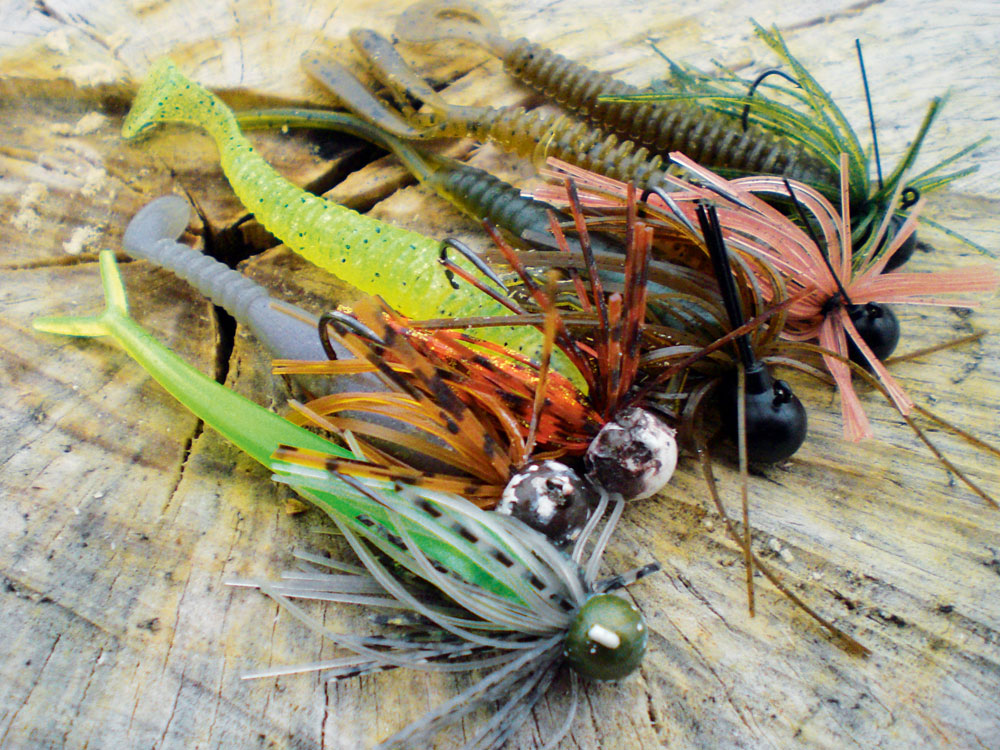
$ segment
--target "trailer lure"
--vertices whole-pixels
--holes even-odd
[[[318,319],[300,307],[271,297],[265,288],[217,260],[176,241],[189,224],[191,211],[187,201],[176,195],[168,195],[156,199],[142,208],[130,222],[123,237],[123,248],[134,258],[149,261],[176,274],[229,313],[240,324],[247,327],[277,359],[317,360],[327,356],[319,336],[315,335]]]
[[[574,62],[524,38],[511,41],[500,35],[496,21],[490,12],[477,3],[461,0],[427,0],[411,5],[398,19],[395,31],[400,40],[421,45],[447,39],[471,42],[488,50],[502,60],[505,68],[513,76],[587,119],[594,125],[664,157],[673,151],[682,151],[698,162],[713,168],[725,168],[752,173],[782,174],[799,181],[822,184],[836,176],[833,170],[800,145],[773,131],[754,126],[743,131],[735,127],[732,120],[693,100],[674,100],[638,106],[621,102],[616,98],[640,94],[640,89]]]
[[[561,665],[571,666],[574,699],[558,736],[568,731],[576,706],[577,674],[592,679],[621,679],[640,665],[648,634],[640,611],[626,600],[607,592],[657,568],[653,565],[620,578],[598,581],[596,575],[605,546],[622,509],[622,500],[604,493],[590,524],[568,556],[514,518],[483,512],[460,496],[385,482],[363,482],[344,476],[315,474],[280,459],[284,449],[315,450],[351,459],[353,453],[256,405],[196,370],[154,339],[129,317],[125,292],[112,252],[104,250],[99,257],[107,306],[97,317],[39,318],[32,324],[38,331],[84,337],[110,336],[186,407],[330,516],[367,569],[351,568],[352,582],[328,585],[327,599],[356,602],[359,588],[376,595],[380,606],[412,616],[414,626],[403,637],[367,637],[328,632],[286,597],[317,597],[316,589],[259,586],[289,612],[321,631],[334,644],[356,654],[333,665],[333,676],[398,667],[456,672],[490,670],[471,687],[382,743],[379,748],[429,746],[436,735],[483,706],[502,705],[465,747],[497,749],[516,731],[537,701],[544,697]],[[610,504],[614,509],[585,561],[589,537]]]
[[[500,57],[509,73],[595,124],[646,147],[663,158],[676,150],[729,177],[753,174],[776,174],[813,186],[832,199],[839,198],[840,153],[848,153],[853,227],[859,246],[885,214],[898,210],[891,199],[914,160],[930,127],[945,100],[934,98],[913,142],[895,169],[883,180],[878,163],[878,185],[871,183],[870,160],[853,128],[829,94],[791,53],[779,32],[754,23],[755,34],[790,68],[800,89],[772,87],[791,103],[761,94],[756,81],[750,83],[722,70],[711,76],[676,64],[666,57],[671,73],[668,83],[675,91],[640,92],[637,88],[580,65],[524,39],[509,41],[500,36],[497,22],[487,9],[469,0],[425,0],[409,8],[397,21],[396,34],[403,40],[423,45],[444,38],[473,42]],[[956,152],[907,182],[906,196],[918,196],[975,171],[976,167],[941,175],[941,170],[982,145],[982,140]],[[908,198],[900,210],[905,211],[916,200]],[[963,240],[987,255],[987,249]],[[950,230],[925,221],[950,235]]]
[[[509,313],[505,307],[473,286],[455,289],[439,266],[440,243],[417,233],[395,228],[302,190],[279,175],[256,152],[242,134],[232,113],[215,95],[184,77],[171,61],[163,58],[152,67],[123,125],[123,136],[134,140],[159,122],[181,122],[204,128],[218,145],[222,167],[238,197],[265,227],[300,255],[367,293],[380,295],[403,313],[415,318],[464,317],[473,314],[502,316]],[[541,347],[540,335],[534,329],[501,327],[481,332],[484,338],[501,342],[505,346],[535,358]],[[475,276],[479,271],[463,260],[467,272]],[[560,360],[555,363],[556,369],[566,369],[568,364]]]
[[[331,111],[295,108],[291,109],[257,110],[238,113],[237,119],[243,129],[284,127],[328,129],[351,134],[369,141],[393,153],[414,176],[476,221],[488,221],[523,243],[541,248],[552,248],[550,213],[567,230],[572,229],[574,220],[550,204],[522,195],[518,188],[478,168],[419,148],[412,142],[405,141],[382,128],[351,115]],[[670,247],[670,254],[677,262],[660,260],[649,282],[652,301],[650,312],[662,323],[682,327],[692,319],[710,317],[715,301],[703,293],[712,284],[709,276],[683,264],[691,257],[690,243],[682,241]],[[340,95],[348,87],[355,107],[378,115],[378,119],[395,117],[353,75],[331,60],[310,56],[310,73]],[[589,233],[590,248],[596,257],[607,258],[624,255],[625,249],[617,238],[594,231]],[[605,284],[620,285],[623,281],[622,273],[605,265],[599,269]],[[568,231],[565,238],[570,252],[579,252],[579,240]],[[691,298],[705,296],[708,306],[682,301],[679,295]],[[669,305],[662,304],[661,300],[671,300]]]
[[[485,171],[459,161],[421,149],[396,135],[410,126],[401,119],[394,121],[393,132],[372,123],[374,119],[393,118],[394,114],[361,85],[350,73],[333,61],[312,55],[309,71],[335,93],[342,94],[345,81],[354,81],[351,104],[357,111],[365,100],[371,100],[366,113],[378,115],[365,120],[355,116],[327,110],[301,108],[245,111],[236,113],[237,121],[244,130],[263,128],[313,128],[347,133],[359,137],[392,153],[414,177],[476,221],[488,221],[522,240],[546,234],[549,226],[548,211],[554,211],[562,223],[571,220],[550,204],[524,197],[517,188]],[[598,253],[622,253],[621,244],[593,233],[590,240]]]
[[[433,114],[415,113],[408,105],[403,128],[398,127],[400,116],[394,112],[389,118],[362,105],[355,107],[357,88],[350,85],[337,88],[342,100],[358,115],[404,138],[470,137],[494,142],[501,148],[540,163],[551,156],[643,186],[658,184],[662,179],[663,160],[631,142],[607,135],[584,122],[564,115],[551,116],[519,107],[475,107],[449,104],[407,67],[389,42],[375,32],[364,29],[353,29],[351,39],[365,56],[375,75],[401,99],[411,98],[432,108]],[[328,67],[322,57],[310,54],[305,61],[307,71]],[[333,79],[328,76],[322,79],[329,87]]]

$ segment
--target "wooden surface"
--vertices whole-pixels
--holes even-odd
[[[264,249],[269,242],[245,217],[217,170],[213,146],[199,133],[171,128],[138,149],[117,138],[129,93],[152,59],[169,52],[188,73],[238,104],[327,101],[297,68],[298,54],[313,45],[331,47],[350,59],[345,33],[361,23],[389,33],[397,3],[350,0],[338,3],[75,2],[9,3],[0,12],[0,85],[4,135],[0,149],[0,551],[0,748],[353,748],[370,746],[461,689],[463,679],[400,672],[324,686],[309,676],[247,682],[239,677],[250,669],[328,657],[332,651],[260,595],[224,586],[231,577],[276,576],[295,547],[337,551],[318,512],[302,512],[260,469],[185,412],[118,349],[99,341],[35,335],[28,326],[34,315],[97,311],[101,305],[95,253],[118,246],[128,218],[150,198],[171,191],[190,195],[205,217],[195,240],[230,258]],[[696,467],[688,459],[664,496],[628,507],[606,560],[616,572],[658,558],[666,569],[630,590],[650,624],[650,651],[640,672],[620,684],[590,685],[565,748],[999,747],[1000,737],[1000,515],[953,480],[874,394],[866,395],[878,439],[861,445],[844,444],[831,393],[797,384],[810,410],[810,439],[792,462],[751,480],[755,546],[799,593],[874,651],[868,660],[846,655],[805,616],[760,580],[757,617],[747,616],[739,555],[720,530]],[[851,45],[857,36],[865,45],[886,164],[893,164],[932,96],[950,89],[951,99],[925,150],[925,164],[991,132],[1000,116],[1000,14],[994,2],[743,3],[713,0],[693,6],[560,0],[546,5],[492,3],[503,27],[639,84],[661,75],[662,65],[643,43],[650,36],[671,56],[700,65],[714,58],[750,73],[774,63],[751,37],[747,17],[781,26],[790,44],[858,124],[864,121]],[[995,405],[1000,373],[996,298],[971,315],[954,309],[900,310],[906,351],[977,329],[991,333],[983,342],[893,368],[915,399],[984,438],[1000,441]],[[123,271],[137,319],[196,366],[274,409],[286,398],[256,343],[238,330],[233,345],[211,306],[165,272],[130,262]],[[266,157],[300,184],[335,186],[333,195],[433,236],[459,235],[483,243],[473,225],[409,182],[384,158],[342,180],[373,154],[341,139],[321,147],[305,136],[255,135]],[[981,171],[931,199],[926,215],[994,249],[1000,244],[1000,138],[968,157]],[[415,55],[455,101],[531,101],[482,54]],[[248,269],[268,285],[319,310],[346,292],[279,248],[252,258]],[[994,495],[1000,494],[998,462],[937,431],[933,438]],[[561,720],[567,701],[554,691],[509,747],[536,748]],[[911,267],[922,271],[980,258],[953,240],[926,231],[936,250],[918,254]],[[332,629],[368,629],[363,613],[332,607],[323,616]],[[483,148],[472,159],[521,178],[531,170]],[[731,508],[739,502],[732,472],[722,467],[719,484]]]

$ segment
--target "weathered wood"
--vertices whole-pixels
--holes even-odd
[[[268,248],[270,239],[235,227],[245,215],[220,176],[211,142],[188,129],[165,129],[141,147],[123,144],[116,136],[128,97],[150,61],[165,52],[236,105],[329,101],[298,69],[298,55],[312,44],[326,44],[351,59],[345,32],[361,23],[389,33],[399,4],[352,1],[305,10],[297,3],[41,3],[0,10],[0,87],[6,136],[1,147],[0,442],[0,603],[0,747],[238,747],[353,748],[370,746],[462,689],[462,679],[398,672],[322,686],[311,676],[245,682],[239,675],[258,667],[328,658],[334,651],[259,595],[224,586],[229,579],[276,575],[296,546],[343,553],[320,514],[297,505],[266,473],[185,412],[120,351],[102,343],[36,335],[28,327],[35,315],[97,311],[102,305],[94,257],[101,248],[117,249],[129,217],[152,196],[171,191],[190,194],[204,214],[205,243]],[[740,557],[711,510],[697,465],[688,460],[663,497],[629,506],[606,560],[614,571],[659,558],[666,569],[630,591],[650,622],[650,651],[640,673],[619,684],[590,685],[566,748],[1000,746],[1000,515],[951,478],[874,393],[867,396],[878,440],[846,445],[830,390],[795,380],[810,409],[811,437],[794,460],[750,482],[756,547],[798,593],[874,651],[867,660],[842,653],[815,624],[758,577],[758,616],[747,616]],[[790,44],[858,124],[865,119],[851,47],[855,36],[864,42],[886,164],[905,146],[931,96],[951,89],[951,98],[921,160],[926,164],[988,133],[998,112],[1000,19],[994,3],[827,2],[812,4],[709,2],[687,10],[578,0],[544,5],[493,3],[504,28],[640,84],[662,74],[662,64],[643,43],[650,36],[672,57],[704,65],[710,58],[756,70],[773,62],[751,37],[746,16],[781,26]],[[123,269],[136,318],[189,361],[259,402],[278,410],[287,396],[255,342],[238,330],[231,353],[212,307],[167,273],[133,261]],[[979,343],[892,368],[916,400],[980,436],[1000,442],[995,402],[1000,381],[1000,345],[993,334]],[[483,245],[476,227],[381,159],[339,183],[330,194],[432,236],[460,235]],[[929,202],[927,216],[995,249],[998,231],[1000,142],[994,140],[968,158],[982,170]],[[479,52],[410,54],[457,102],[535,101]],[[247,270],[282,295],[320,310],[352,293],[279,247],[252,259]],[[320,184],[357,162],[344,141],[332,167],[307,135],[254,135],[268,159],[299,183]],[[995,334],[1000,304],[992,298],[971,316],[949,308],[900,311],[908,351],[979,329]],[[935,430],[931,437],[993,494],[1000,490],[1000,463]],[[539,747],[561,719],[567,701],[555,690],[509,746]],[[937,249],[912,261],[918,271],[980,258],[956,241],[926,232]],[[359,611],[330,607],[323,618],[334,631],[372,628]],[[471,158],[528,182],[529,168],[484,149]],[[718,483],[731,510],[739,507],[735,473],[721,465]]]

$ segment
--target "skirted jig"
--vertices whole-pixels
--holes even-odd
[[[129,317],[125,292],[111,251],[103,251],[100,262],[107,307],[99,316],[37,319],[35,330],[84,337],[110,336],[187,408],[330,516],[366,568],[324,563],[349,575],[329,577],[319,585],[259,586],[291,613],[320,631],[332,642],[355,655],[316,668],[329,670],[332,677],[397,667],[454,672],[489,670],[473,686],[382,743],[379,747],[427,747],[439,733],[483,706],[502,705],[464,747],[497,748],[519,728],[534,705],[545,695],[562,664],[571,666],[573,694],[569,715],[553,739],[553,744],[568,731],[576,705],[577,674],[592,679],[619,679],[631,673],[642,661],[648,634],[642,615],[633,604],[609,592],[656,568],[652,565],[625,576],[599,581],[596,577],[602,554],[623,506],[621,498],[600,491],[600,502],[569,554],[560,551],[543,536],[510,516],[482,511],[460,496],[395,483],[316,473],[281,459],[289,451],[314,451],[353,460],[360,456],[290,422],[225,388],[166,349]],[[404,615],[406,635],[386,637],[331,633],[287,598],[317,598],[366,603]],[[610,505],[614,510],[588,554],[586,544]]]

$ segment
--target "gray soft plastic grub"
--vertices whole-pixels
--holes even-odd
[[[145,248],[153,246],[162,239],[177,240],[188,226],[191,216],[191,210],[188,201],[176,195],[167,195],[153,200],[141,209],[130,222],[124,234],[123,243],[125,250],[134,257],[145,258]]]

